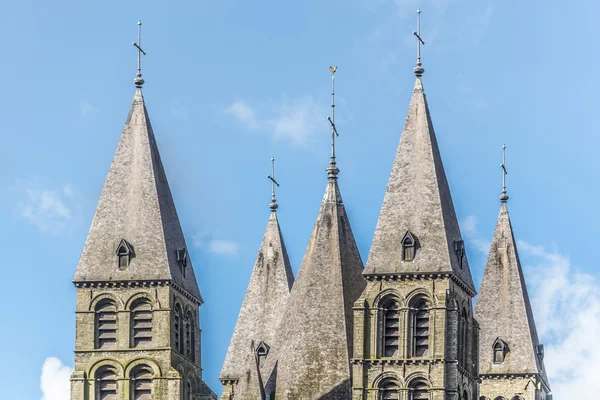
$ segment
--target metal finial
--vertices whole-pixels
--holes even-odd
[[[500,198],[501,202],[505,203],[510,198],[507,194],[506,185],[506,177],[507,173],[505,157],[506,153],[506,145],[502,145],[503,153],[503,161],[501,165],[502,171],[502,184],[503,186],[501,194],[499,198]]]
[[[141,29],[142,23],[140,19],[137,23],[138,27],[138,42],[133,42],[133,46],[138,49],[138,55],[137,72],[135,80],[134,78],[134,84],[140,89],[145,82],[142,77],[141,68],[141,54],[146,55],[146,53],[141,47]]]
[[[417,31],[413,31],[413,35],[417,37],[417,60],[415,68],[413,69],[416,75],[420,77],[424,73],[424,69],[421,62],[421,45],[425,45],[425,43],[421,36],[421,11],[419,8],[417,11]]]
[[[338,68],[337,66],[329,66],[329,69],[332,75],[332,113],[331,117],[327,118],[331,125],[332,130],[331,133],[331,151],[330,164],[326,171],[328,172],[328,177],[331,179],[336,179],[339,170],[336,165],[335,154],[335,137],[340,135],[338,134],[335,124],[335,74]]]
[[[275,184],[278,188],[280,186],[278,182],[275,180],[274,167],[275,158],[271,157],[272,170],[272,174],[267,176],[267,178],[271,180],[272,190],[271,203],[269,204],[269,208],[273,211],[274,211],[278,208],[278,204],[276,203],[275,190]]]

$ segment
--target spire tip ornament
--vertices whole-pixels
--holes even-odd
[[[139,19],[137,23],[138,27],[138,41],[131,44],[138,49],[138,54],[137,73],[134,79],[134,83],[137,88],[141,88],[145,82],[142,77],[141,68],[141,55],[146,55],[146,53],[141,47],[141,29],[142,23]]]
[[[503,161],[501,165],[502,171],[502,182],[503,186],[502,191],[500,197],[499,197],[502,203],[506,203],[508,201],[509,197],[507,194],[506,185],[506,177],[507,173],[505,157],[506,151],[506,147],[505,143],[502,147],[503,153]]]
[[[330,162],[329,166],[326,171],[327,171],[329,179],[336,179],[339,172],[339,170],[336,165],[335,152],[335,137],[339,135],[335,125],[335,74],[339,66],[329,66],[329,70],[332,75],[332,113],[331,117],[327,117],[328,121],[329,121],[332,128],[331,135],[331,151]]]
[[[267,176],[268,179],[271,180],[272,191],[271,200],[271,204],[270,202],[269,207],[273,213],[278,208],[278,204],[276,203],[275,190],[275,184],[278,188],[280,186],[278,182],[275,180],[274,167],[275,158],[271,157],[272,170],[272,174]]]
[[[421,11],[419,8],[417,11],[417,31],[413,31],[413,35],[417,38],[417,58],[416,65],[413,70],[416,76],[419,77],[424,73],[424,69],[421,62],[421,45],[425,45],[425,43],[421,36]]]

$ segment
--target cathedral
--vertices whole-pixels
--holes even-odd
[[[358,250],[340,190],[335,147],[335,101],[331,105],[332,151],[326,175],[324,196],[296,278],[293,274],[278,219],[274,190],[266,228],[220,375],[224,400],[552,400],[544,363],[544,347],[539,341],[507,206],[509,197],[505,185],[500,196],[500,211],[475,308],[475,288],[424,90],[420,53],[414,71],[416,79],[366,265]],[[73,280],[76,288],[76,322],[75,367],[71,379],[71,400],[215,400],[219,397],[204,383],[201,365],[200,307],[203,302],[143,98],[140,56],[143,52],[138,36],[138,69],[135,93]],[[333,100],[336,68],[331,68]],[[420,33],[414,33],[421,44]]]

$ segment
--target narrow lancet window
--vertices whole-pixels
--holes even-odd
[[[117,332],[117,316],[115,303],[109,299],[101,300],[96,306],[95,311],[95,348],[100,349],[111,349],[116,348]]]
[[[180,306],[177,303],[174,310],[173,330],[173,334],[174,346],[175,350],[182,354],[183,354],[182,343],[183,345],[182,338],[182,332],[183,328],[182,321],[182,311]]]
[[[191,359],[191,348],[192,344],[191,331],[191,322],[189,317],[189,313],[188,313],[185,318],[184,323],[185,328],[184,329],[185,341],[184,345],[185,355],[188,359]]]
[[[147,299],[140,299],[133,304],[131,312],[131,323],[132,343],[133,347],[147,347],[151,345],[152,337],[152,322],[153,316],[151,304]]]
[[[132,400],[152,400],[153,384],[153,372],[149,367],[145,366],[140,366],[133,370],[130,377],[131,381],[132,395]]]
[[[399,348],[399,332],[400,316],[398,304],[395,300],[389,300],[386,304],[383,310],[383,353],[384,357],[393,357],[398,356]]]
[[[415,238],[411,232],[407,231],[401,242],[402,246],[402,261],[413,261],[416,255],[417,243]]]
[[[118,400],[118,396],[117,375],[115,369],[111,367],[101,367],[96,374],[96,389],[97,395],[99,400]]]
[[[460,319],[459,326],[458,349],[459,364],[464,368],[467,368],[468,364],[468,321],[467,314],[465,309],[463,309]]]
[[[416,303],[413,312],[413,325],[412,339],[413,347],[412,349],[414,357],[428,357],[430,330],[429,332],[430,320],[430,313],[428,304],[425,298],[420,298]]]

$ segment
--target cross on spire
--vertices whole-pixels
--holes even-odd
[[[135,80],[134,78],[134,83],[136,87],[141,88],[145,81],[142,77],[141,68],[141,54],[146,55],[146,53],[141,47],[141,27],[142,23],[140,19],[137,23],[138,27],[138,41],[131,44],[138,49],[138,55],[137,72]]]
[[[330,179],[336,179],[339,170],[336,165],[335,154],[335,137],[340,135],[338,134],[335,124],[335,74],[338,68],[337,66],[333,67],[329,65],[329,69],[332,75],[332,113],[331,117],[327,118],[331,125],[332,130],[331,133],[331,151],[330,164],[327,169],[328,175]]]
[[[421,21],[421,11],[419,8],[417,11],[417,31],[413,31],[413,35],[417,38],[417,58],[416,65],[414,71],[417,76],[421,76],[424,72],[424,68],[422,67],[421,60],[421,45],[425,45],[425,43],[421,36],[421,27],[420,29]]]
[[[510,198],[507,194],[506,185],[506,177],[507,173],[505,157],[506,151],[506,145],[502,145],[503,155],[503,161],[501,165],[502,171],[502,182],[503,188],[500,197],[501,202],[505,203]]]
[[[267,178],[271,180],[272,191],[271,202],[269,206],[270,210],[271,209],[274,213],[278,207],[278,204],[276,203],[275,190],[275,184],[278,188],[280,186],[278,182],[275,180],[274,167],[275,158],[271,157],[272,170],[272,174],[267,176]]]

